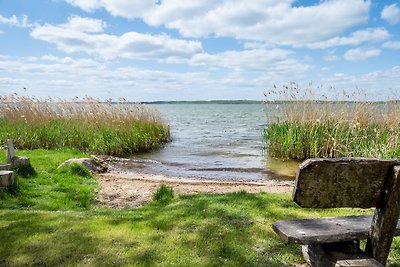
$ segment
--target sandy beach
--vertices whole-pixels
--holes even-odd
[[[124,172],[111,171],[106,173],[97,175],[101,188],[98,195],[98,200],[99,204],[114,208],[130,208],[139,207],[151,201],[153,193],[158,189],[161,184],[172,186],[175,193],[179,195],[183,194],[212,193],[216,194],[232,192],[244,190],[250,193],[268,192],[271,193],[291,193],[295,182],[289,181],[276,181],[272,180],[264,182],[252,182],[220,181],[201,179],[192,179],[181,177],[172,177],[159,174],[146,174],[138,172]]]

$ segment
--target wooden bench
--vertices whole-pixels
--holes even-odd
[[[276,233],[288,242],[303,244],[302,249],[304,257],[308,264],[312,266],[384,266],[387,260],[393,237],[400,234],[400,160],[392,160],[357,158],[338,158],[336,159],[309,159],[300,164],[293,193],[293,200],[302,207],[309,208],[338,208],[342,207],[363,208],[370,208],[375,207],[375,212],[373,216],[353,216],[307,219],[278,221],[273,224],[273,228]],[[360,250],[360,240],[367,240],[365,251]]]

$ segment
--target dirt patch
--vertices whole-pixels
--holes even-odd
[[[98,197],[99,204],[114,208],[132,208],[141,206],[151,201],[153,193],[158,189],[161,184],[172,186],[176,194],[217,193],[226,193],[244,190],[250,193],[266,192],[275,193],[288,193],[292,191],[294,183],[289,181],[269,181],[261,183],[255,182],[239,182],[213,181],[201,179],[189,179],[181,177],[170,177],[162,175],[143,174],[131,172],[127,173],[111,172],[97,175],[101,188]]]

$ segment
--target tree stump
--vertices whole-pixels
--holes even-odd
[[[0,170],[0,187],[6,187],[11,186],[15,184],[15,180],[13,171],[6,171],[2,170],[1,172]]]
[[[0,163],[0,170],[11,170],[11,164],[8,164]]]

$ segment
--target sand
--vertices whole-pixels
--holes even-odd
[[[102,205],[113,208],[132,208],[139,207],[151,201],[153,193],[158,189],[161,184],[173,187],[174,192],[179,195],[184,194],[208,193],[219,194],[244,190],[250,193],[266,192],[273,193],[289,193],[293,190],[294,183],[290,181],[273,181],[259,182],[221,181],[202,179],[192,179],[181,177],[174,177],[157,174],[146,174],[138,172],[122,172],[113,171],[97,175],[101,188],[98,195],[98,202]]]

